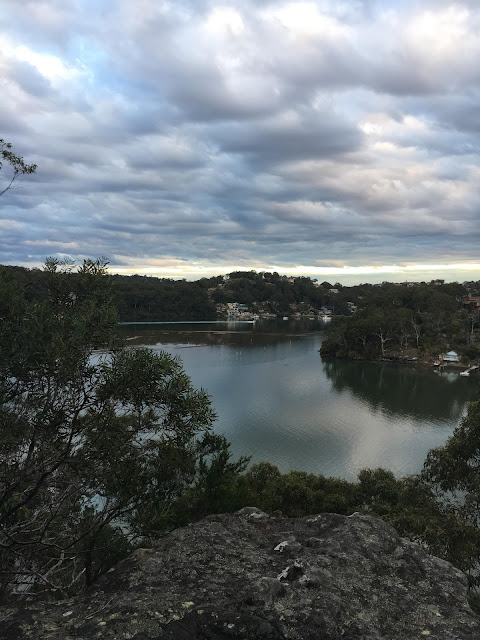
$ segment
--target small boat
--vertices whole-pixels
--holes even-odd
[[[476,371],[480,368],[478,365],[472,365],[467,369],[461,372],[460,373],[461,376],[470,376],[470,374]]]

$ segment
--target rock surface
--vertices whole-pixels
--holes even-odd
[[[125,640],[282,640],[409,640],[428,638],[438,640],[479,640],[480,620],[470,609],[466,600],[466,577],[449,563],[429,555],[417,545],[399,537],[395,530],[378,519],[358,514],[348,517],[332,514],[297,519],[273,518],[254,508],[246,508],[233,515],[212,516],[200,522],[172,532],[153,549],[139,550],[108,573],[86,595],[54,604],[29,603],[19,610],[0,610],[0,637],[9,640],[90,640],[95,638]]]

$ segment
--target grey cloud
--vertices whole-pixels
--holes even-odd
[[[37,98],[45,98],[53,91],[51,85],[46,78],[40,74],[34,66],[24,61],[18,60],[9,61],[7,77],[9,81],[16,84],[24,91]]]
[[[219,143],[223,151],[250,155],[270,163],[286,162],[293,159],[304,158],[302,159],[329,157],[358,149],[362,141],[362,136],[357,127],[341,119],[332,112],[309,109],[300,109],[293,113],[286,113],[275,118],[242,125],[218,128]]]
[[[480,88],[477,86],[462,94],[454,95],[450,93],[446,95],[436,97],[432,102],[431,107],[439,125],[449,131],[456,131],[465,132],[468,136],[473,137],[478,142],[480,134],[480,117],[478,105],[480,104]]]

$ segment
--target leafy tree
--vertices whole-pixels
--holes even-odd
[[[478,567],[480,562],[480,400],[471,404],[467,415],[443,447],[439,447],[430,451],[427,457],[422,475],[426,482],[433,488],[444,511],[455,514],[462,525],[449,535],[449,559],[458,566],[471,574],[472,583],[479,585]]]
[[[158,512],[147,514],[141,514],[140,523],[143,528],[142,533],[150,536],[155,537],[155,530],[160,531],[166,528],[181,526],[214,513],[232,512],[250,504],[250,497],[246,490],[246,486],[241,475],[248,463],[249,458],[243,457],[236,461],[231,460],[230,446],[224,436],[209,432],[205,434],[199,445],[196,466],[195,480],[191,487],[180,496],[171,509],[166,518],[163,513],[158,519]],[[151,511],[151,503],[145,507]]]
[[[410,322],[412,327],[416,343],[416,347],[418,348],[419,346],[420,338],[422,331],[422,324],[421,319],[418,315],[418,314],[413,313],[410,318]]]
[[[348,349],[349,345],[348,336],[349,338],[349,321],[345,318],[341,318],[335,321],[329,330],[327,339],[323,341],[321,348],[322,355],[335,355],[339,357],[346,357],[349,353]]]
[[[421,475],[415,475],[404,478],[396,479],[391,471],[380,469],[364,469],[359,473],[360,499],[363,508],[382,518],[393,526],[403,536],[423,545],[433,554],[446,559],[467,572],[472,569],[472,552],[479,544],[479,531],[465,520],[461,515],[440,499],[427,479]]]
[[[12,144],[0,138],[0,170],[3,169],[4,162],[10,166],[10,173],[4,186],[0,186],[0,196],[2,195],[13,186],[14,182],[21,176],[35,173],[37,166],[36,164],[26,164],[21,156],[16,155],[12,150]]]
[[[380,308],[374,310],[369,318],[372,328],[372,334],[378,338],[382,357],[385,357],[385,346],[387,342],[392,340],[394,331],[393,327],[396,319],[391,311],[386,311]]]
[[[194,389],[176,357],[143,349],[120,349],[115,340],[116,314],[112,311],[110,282],[104,260],[87,260],[76,272],[71,265],[48,259],[44,273],[45,297],[30,301],[5,268],[0,271],[0,594],[4,597],[31,594],[50,589],[65,594],[85,583],[89,584],[131,548],[131,543],[146,530],[141,515],[147,516],[151,505],[166,515],[181,495],[201,478],[230,469],[223,453],[223,443],[213,438],[210,429],[215,416],[206,391]]]
[[[411,330],[414,326],[413,315],[410,309],[403,307],[398,309],[396,313],[396,334],[398,339],[399,345],[401,349],[405,348],[406,350],[408,347],[409,339],[411,336]]]
[[[316,475],[298,471],[293,471],[287,474],[281,474],[275,466],[267,462],[262,462],[252,466],[242,478],[239,484],[247,497],[245,504],[255,505],[266,511],[292,517],[296,517],[323,512],[352,513],[358,506],[358,496],[357,485],[337,478],[327,478],[321,475]]]

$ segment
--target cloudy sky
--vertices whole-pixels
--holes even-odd
[[[480,278],[480,8],[479,0],[325,0],[294,2],[275,0],[23,0],[2,0],[0,11],[0,137],[13,143],[15,152],[38,164],[37,173],[0,197],[0,263],[39,266],[46,256],[108,257],[113,272],[196,278],[243,268],[332,279],[348,284],[358,281]],[[5,164],[0,174],[0,187],[9,177]]]

